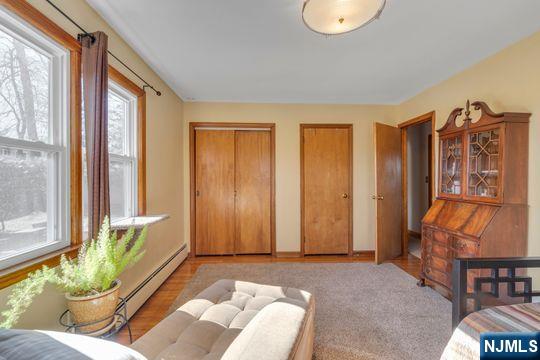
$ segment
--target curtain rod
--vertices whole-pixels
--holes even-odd
[[[94,42],[95,37],[83,28],[75,21],[57,6],[50,0],[46,0],[47,4],[48,3],[56,10],[74,25],[80,30],[84,33],[78,35],[78,39],[80,42],[81,37],[86,36],[90,36]],[[108,54],[112,56],[115,59],[128,70],[132,73],[144,83],[143,90],[148,87],[152,89],[156,94],[157,96],[161,96],[161,92],[157,90],[139,75],[125,63],[116,56],[111,51],[107,50]]]

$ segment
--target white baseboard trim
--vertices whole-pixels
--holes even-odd
[[[187,257],[188,253],[186,243],[181,248],[162,264],[140,284],[131,292],[125,297],[128,312],[127,315],[130,319],[136,312],[158,288]]]

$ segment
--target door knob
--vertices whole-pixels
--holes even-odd
[[[200,191],[198,190],[197,189],[195,193],[197,197],[200,196]]]
[[[378,200],[382,200],[385,198],[381,195],[372,195],[371,198],[374,199]]]
[[[348,198],[348,194],[347,193],[343,193],[342,196],[342,198],[347,199]]]

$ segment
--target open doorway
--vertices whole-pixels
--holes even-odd
[[[402,199],[403,203],[402,212],[402,253],[405,255],[409,254],[421,259],[421,220],[432,204],[434,189],[434,176],[433,155],[434,151],[433,140],[435,118],[432,112],[400,124],[402,139],[402,162],[403,166],[402,179]]]
[[[420,239],[420,221],[429,208],[434,195],[434,142],[432,138],[435,131],[435,112],[431,112],[399,124],[397,127],[379,123],[374,123],[375,173],[375,192],[371,197],[375,201],[376,221],[376,245],[375,260],[377,264],[401,256],[409,257],[409,212],[409,202],[411,202],[413,217],[412,221],[418,223],[416,236]],[[419,173],[417,161],[413,156],[409,166],[408,153],[416,154],[419,150],[412,149],[408,151],[408,129],[418,126],[425,127],[424,135],[432,135],[427,137],[425,145],[418,145],[427,151],[424,163],[427,167],[427,175]],[[428,189],[425,199],[428,205],[416,215],[416,190],[409,191],[409,172],[412,176],[410,182]],[[414,137],[415,130],[411,130],[411,137]],[[416,255],[420,254],[413,249]],[[414,195],[409,196],[409,192]]]
[[[408,200],[407,204],[408,208],[408,227],[407,231],[408,237],[408,253],[419,258],[421,257],[421,221],[424,215],[428,210],[431,204],[430,187],[431,180],[430,171],[431,139],[432,135],[431,130],[431,120],[420,124],[416,124],[407,128],[407,171]]]

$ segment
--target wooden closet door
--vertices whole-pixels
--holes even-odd
[[[234,254],[235,232],[234,212],[235,208],[235,198],[234,194],[235,186],[235,132],[231,130],[196,130],[195,140],[196,172],[195,206],[196,210],[196,255],[205,255]]]
[[[271,253],[271,144],[269,131],[236,131],[236,209],[235,213],[236,221],[236,254],[242,254]]]
[[[345,254],[351,251],[350,243],[352,234],[350,217],[352,212],[351,185],[352,166],[351,159],[351,128],[311,127],[304,127],[302,132],[303,150],[303,218],[304,254]]]

